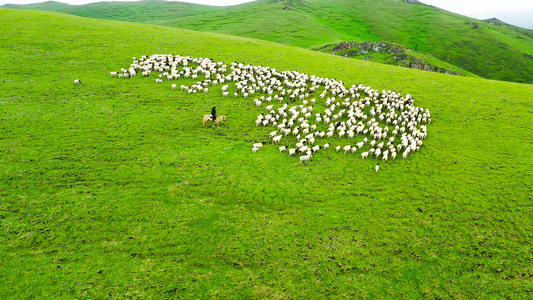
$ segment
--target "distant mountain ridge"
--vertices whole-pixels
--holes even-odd
[[[434,58],[444,61],[480,76],[491,79],[529,83],[533,83],[533,39],[533,33],[529,30],[496,21],[485,21],[469,18],[415,1],[397,0],[374,1],[370,0],[261,0],[229,7],[216,7],[159,0],[146,0],[137,2],[114,2],[96,3],[78,6],[71,6],[52,2],[20,6],[9,5],[4,7],[47,10],[67,13],[87,17],[147,23],[262,39],[305,48],[316,48],[348,41],[392,42],[419,52],[431,54]]]
[[[483,21],[485,22],[493,25],[500,26],[507,28],[519,33],[527,36],[533,39],[533,30],[524,28],[506,23],[496,18],[490,18]]]

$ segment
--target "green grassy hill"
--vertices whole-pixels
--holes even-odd
[[[493,25],[500,26],[510,29],[528,37],[533,39],[533,30],[524,28],[506,23],[496,18],[491,18],[483,21],[485,22]]]
[[[363,0],[352,1],[344,0],[285,0],[279,1],[263,0],[231,7],[214,7],[167,2],[160,0],[147,0],[136,3],[100,3],[57,9],[57,4],[50,5],[16,6],[21,7],[54,10],[89,17],[141,22],[262,39],[305,48],[315,48],[330,44],[337,44],[344,41],[385,41],[397,43],[420,52],[431,54],[435,58],[457,66],[482,77],[500,80],[533,83],[533,59],[529,55],[533,55],[533,41],[529,33],[506,26],[500,26],[455,14],[433,7],[422,4],[409,4],[401,0],[385,0],[381,1]]]
[[[0,74],[0,270],[0,299],[104,298],[396,298],[444,298],[469,299],[485,295],[494,298],[527,298],[532,292],[532,156],[533,86],[529,85],[439,74],[360,61],[265,41],[142,24],[91,19],[46,12],[0,9],[0,38],[0,56],[4,58]],[[251,151],[253,141],[267,141],[270,128],[256,127],[253,120],[265,109],[252,104],[252,99],[222,97],[215,87],[209,94],[195,95],[171,90],[169,81],[156,85],[153,78],[136,77],[126,80],[109,77],[109,72],[129,65],[133,56],[169,53],[211,58],[226,62],[238,61],[343,80],[347,86],[355,83],[412,94],[418,106],[429,107],[433,116],[423,148],[406,160],[383,163],[378,174],[373,170],[376,160],[338,153],[331,149],[319,153],[306,165],[298,165],[298,159],[278,152],[277,147],[269,144],[256,154]],[[203,128],[200,119],[215,104],[229,120],[219,128]],[[347,140],[332,140],[332,144],[346,144]],[[73,79],[82,79],[82,85],[73,85]]]
[[[39,3],[23,5],[17,5],[13,4],[3,5],[7,8],[19,8],[40,10],[65,13],[92,18],[119,20],[134,22],[157,23],[163,20],[175,19],[218,11],[217,7],[177,2],[170,2],[163,0],[145,0],[141,1],[126,2],[114,1],[94,3],[83,5],[70,5],[60,2],[50,1]]]

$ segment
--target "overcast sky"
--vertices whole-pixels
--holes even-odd
[[[479,19],[485,19],[495,17],[508,23],[531,29],[533,29],[533,0],[507,0],[503,1],[499,0],[418,0],[421,2],[435,6],[449,11]],[[179,2],[186,2],[210,5],[224,6],[240,4],[253,1],[254,0],[189,0]],[[0,5],[7,4],[25,4],[43,2],[45,0],[0,0]],[[98,0],[54,0],[56,1],[71,4],[85,4],[93,2],[101,2]],[[137,0],[120,0],[123,1],[139,1]]]
[[[419,0],[420,2],[431,5],[453,12],[482,20],[495,17],[507,23],[519,26],[526,28],[533,29],[533,0],[507,0],[503,1],[499,0]]]

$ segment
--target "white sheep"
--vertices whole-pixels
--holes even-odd
[[[279,136],[275,136],[272,140],[273,140],[273,143],[279,143],[282,137],[284,136],[280,135],[277,135]]]
[[[404,151],[402,155],[404,160],[406,159],[410,151],[410,147],[407,147],[405,151]]]
[[[293,148],[289,148],[291,149],[288,149],[289,156],[291,156],[295,154],[296,154],[297,150],[298,149]]]
[[[344,153],[345,154],[351,150],[351,146],[350,145],[346,145],[348,146],[343,147]]]
[[[302,147],[301,147],[297,150],[301,153],[307,152],[310,148],[309,146],[308,146],[304,146]]]
[[[306,154],[308,155],[300,156],[299,160],[300,158],[300,162],[298,163],[308,162],[311,158],[312,155],[310,154]]]
[[[382,149],[378,148],[376,150],[375,148],[374,156],[375,154],[376,158],[379,158],[381,154],[381,150]]]

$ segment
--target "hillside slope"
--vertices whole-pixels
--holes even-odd
[[[533,30],[524,28],[506,23],[496,18],[490,18],[492,19],[487,19],[483,21],[485,22],[494,25],[505,27],[533,39]]]
[[[179,2],[171,2],[163,0],[142,0],[144,1],[125,2],[115,1],[91,3],[84,5],[71,5],[60,2],[52,1],[24,5],[8,4],[3,6],[6,8],[18,8],[58,12],[71,14],[84,17],[105,19],[152,23],[156,24],[164,20],[169,20],[218,11],[217,7],[206,6]]]
[[[409,4],[401,0],[385,0],[381,1],[363,0],[352,1],[344,0],[287,0],[279,1],[263,0],[231,7],[211,7],[168,2],[160,0],[147,0],[137,3],[102,3],[71,7],[67,10],[62,6],[58,11],[89,17],[133,21],[257,38],[305,48],[310,48],[347,41],[385,41],[397,43],[420,52],[428,53],[436,58],[450,63],[482,77],[500,80],[533,83],[533,40],[531,36],[508,27],[490,24],[419,3]],[[40,4],[39,9],[57,10],[53,4],[48,8]],[[32,9],[38,6],[25,6]]]
[[[533,117],[533,86],[440,74],[370,63],[258,40],[151,25],[91,19],[47,12],[0,9],[0,32],[0,56],[4,58],[0,74],[0,160],[2,164],[0,178],[0,299],[40,298],[307,298],[474,298],[484,294],[497,298],[519,298],[531,294],[533,209],[531,200],[533,160],[531,145]],[[255,117],[266,110],[249,99],[221,96],[219,86],[195,95],[171,89],[168,81],[156,85],[154,77],[119,79],[108,73],[130,65],[132,56],[169,53],[211,58],[228,63],[235,61],[343,80],[347,86],[360,84],[412,94],[418,106],[430,108],[433,118],[422,150],[407,158],[380,164],[379,173],[374,172],[375,159],[362,160],[359,154],[339,154],[332,148],[318,152],[308,164],[298,164],[298,159],[279,152],[276,145],[266,144],[260,152],[251,153],[253,141],[266,141],[273,128],[254,126]],[[214,106],[229,119],[219,128],[203,127],[200,118]],[[332,146],[354,143],[347,139],[332,139]],[[193,84],[192,79],[175,83]]]

